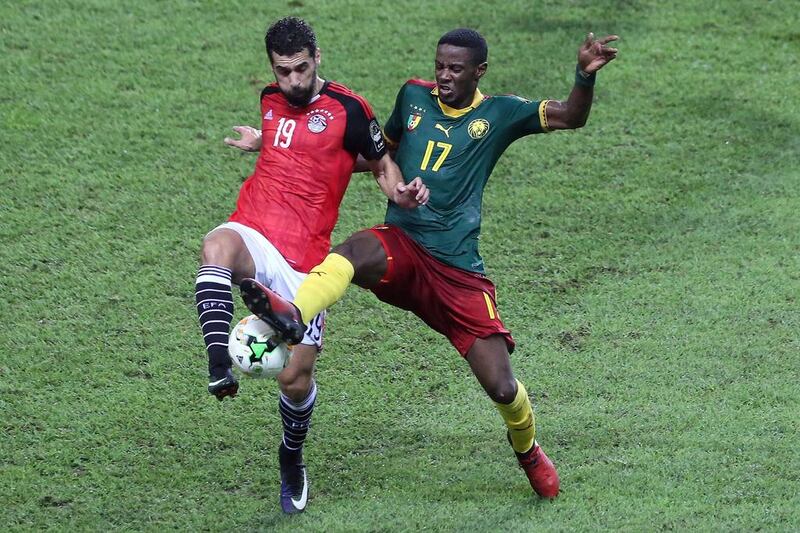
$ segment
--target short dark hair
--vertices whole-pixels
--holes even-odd
[[[488,51],[488,47],[484,38],[477,31],[466,28],[459,28],[448,32],[441,37],[437,46],[447,44],[470,49],[472,60],[476,66],[487,61]]]
[[[305,20],[295,17],[285,17],[272,24],[267,30],[265,36],[265,42],[267,54],[272,63],[272,52],[282,56],[290,56],[307,49],[312,57],[316,54],[317,46],[316,37],[312,28]]]

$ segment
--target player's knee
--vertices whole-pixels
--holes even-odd
[[[486,391],[494,403],[509,404],[516,398],[517,388],[516,381],[513,379],[496,382]]]
[[[333,252],[346,258],[353,265],[354,271],[353,283],[368,288],[378,282],[385,273],[387,268],[387,260],[385,251],[381,242],[371,231],[365,230],[355,234],[333,249]]]
[[[224,239],[215,237],[213,234],[206,237],[203,241],[201,249],[201,260],[203,264],[210,264],[226,266],[232,262],[232,249]]]
[[[332,252],[342,256],[355,265],[360,259],[361,254],[360,250],[361,246],[360,243],[361,241],[360,236],[362,231],[351,236],[346,240],[332,249]]]

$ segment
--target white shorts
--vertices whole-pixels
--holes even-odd
[[[236,222],[226,222],[214,229],[224,228],[237,232],[242,238],[254,262],[256,271],[255,279],[288,300],[294,300],[297,289],[308,274],[298,272],[292,268],[281,254],[268,239],[256,230]],[[301,344],[314,345],[321,352],[326,310],[311,319]]]

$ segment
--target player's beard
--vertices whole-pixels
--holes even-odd
[[[317,76],[315,71],[311,82],[307,88],[297,90],[290,93],[283,93],[290,105],[297,107],[303,107],[307,105],[315,95],[316,84]]]

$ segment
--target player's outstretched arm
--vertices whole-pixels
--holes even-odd
[[[231,129],[240,134],[240,139],[236,139],[228,137],[224,138],[224,143],[244,151],[253,152],[257,152],[261,149],[262,135],[261,130],[248,126],[236,126]]]
[[[595,40],[594,33],[589,33],[578,51],[575,83],[567,101],[550,100],[547,104],[546,111],[546,116],[549,129],[554,130],[579,128],[586,124],[592,104],[593,89],[597,72],[616,57],[618,50],[606,45],[618,39],[618,35],[609,35]]]
[[[419,177],[414,178],[410,183],[405,183],[400,169],[387,153],[379,160],[367,162],[379,186],[385,195],[396,204],[403,208],[415,208],[427,203],[430,194],[426,186]]]

